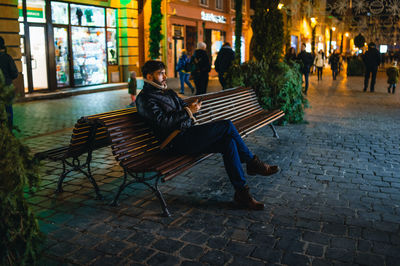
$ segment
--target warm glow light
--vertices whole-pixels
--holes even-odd
[[[396,45],[396,43],[393,44]]]
[[[345,36],[348,37],[349,35],[348,31],[347,33],[346,31]]]
[[[315,17],[311,17],[310,19],[312,23],[316,23],[316,18]]]
[[[283,8],[284,6],[284,4],[280,3],[279,2],[278,7],[279,10]]]
[[[335,31],[336,29],[336,27],[332,27],[332,31]]]

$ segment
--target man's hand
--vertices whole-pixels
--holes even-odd
[[[197,99],[195,102],[191,103],[188,107],[192,113],[193,114],[197,113],[201,108],[202,102]]]

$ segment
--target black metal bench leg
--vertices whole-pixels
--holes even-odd
[[[87,164],[88,172],[88,173],[83,172],[85,171],[80,171],[84,173],[92,184],[95,190],[95,191],[97,198],[97,199],[101,200],[105,198],[101,195],[101,194],[97,184],[93,177],[91,173],[90,162]]]
[[[124,168],[124,177],[123,182],[120,186],[118,191],[111,204],[111,206],[115,206],[114,207],[118,206],[118,199],[122,191],[125,189],[126,185],[127,176],[127,172]]]
[[[158,187],[158,184],[160,177],[157,177],[156,182],[155,180],[155,185],[154,192],[158,198],[160,202],[163,213],[162,216],[166,217],[170,217],[171,215],[167,207],[167,205],[163,196],[161,192]]]
[[[62,160],[63,167],[63,171],[60,176],[58,181],[57,188],[55,192],[58,193],[64,192],[63,191],[62,184],[67,174],[66,169],[66,165],[65,160]]]
[[[276,130],[273,124],[271,124],[273,123],[269,124],[271,128],[273,131],[273,137],[277,137],[275,138],[279,139],[279,135],[278,135]]]

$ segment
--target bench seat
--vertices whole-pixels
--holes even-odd
[[[113,205],[116,205],[120,194],[129,184],[140,182],[148,186],[155,194],[159,198],[164,216],[169,214],[165,201],[158,187],[159,180],[164,181],[169,180],[183,172],[210,156],[212,154],[180,155],[172,155],[163,150],[160,150],[160,142],[153,134],[151,130],[137,112],[133,112],[125,116],[111,121],[100,117],[96,119],[99,126],[107,128],[109,138],[111,142],[112,151],[116,159],[124,170],[124,178],[113,201]],[[266,125],[270,125],[273,130],[274,136],[278,137],[272,123],[285,115],[281,110],[263,110],[259,104],[257,97],[253,89],[247,88],[234,88],[215,93],[211,93],[202,95],[203,99],[202,107],[199,113],[195,115],[199,124],[225,119],[231,120],[243,137]],[[191,97],[184,100],[189,103],[199,97]],[[154,186],[147,183],[154,178]],[[131,181],[127,181],[128,176],[132,177]],[[153,174],[149,176],[144,174],[150,172]]]

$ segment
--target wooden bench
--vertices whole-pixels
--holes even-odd
[[[101,128],[107,128],[109,137],[111,142],[112,151],[116,159],[124,170],[124,178],[116,194],[112,204],[116,205],[121,192],[128,186],[133,183],[143,183],[153,191],[160,201],[161,207],[165,216],[169,216],[170,214],[163,196],[158,187],[159,180],[163,182],[171,179],[186,170],[210,156],[211,154],[186,155],[182,156],[168,154],[164,151],[160,149],[160,143],[146,124],[136,111],[127,115],[116,118],[118,119],[109,120],[99,117],[96,119]],[[223,119],[229,119],[233,122],[240,134],[244,137],[258,129],[266,125],[270,125],[273,131],[275,137],[278,137],[272,123],[285,115],[281,110],[268,111],[261,108],[254,90],[247,88],[236,88],[219,92],[202,95],[203,99],[202,107],[196,118],[200,124]],[[197,97],[191,97],[184,100],[188,102],[194,101]],[[155,178],[154,185],[148,183]],[[129,175],[133,178],[127,181]]]
[[[68,146],[53,149],[37,153],[34,156],[40,160],[47,159],[54,161],[61,161],[63,166],[63,170],[59,177],[56,192],[63,192],[62,185],[65,178],[70,172],[75,171],[81,172],[87,177],[94,187],[97,196],[100,200],[102,197],[96,182],[93,177],[91,171],[91,167],[92,153],[93,151],[111,144],[108,134],[107,128],[99,126],[97,119],[108,122],[121,117],[127,117],[136,112],[136,108],[129,108],[125,109],[98,114],[89,116],[81,117],[77,122],[74,127],[70,142]],[[86,159],[82,164],[79,157],[86,154]]]

